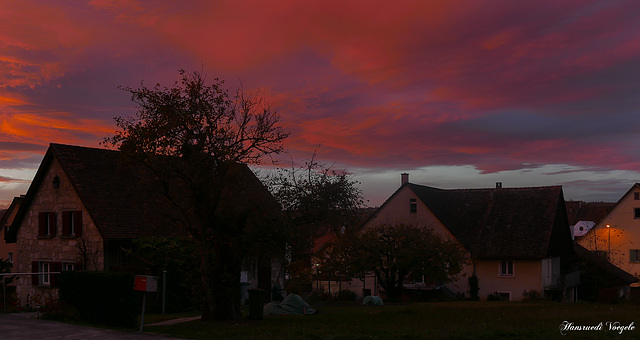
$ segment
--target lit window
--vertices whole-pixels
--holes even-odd
[[[514,275],[514,268],[513,261],[511,260],[502,260],[500,264],[500,276],[505,276],[509,277]]]
[[[630,262],[640,262],[640,250],[638,249],[631,249],[630,252]]]

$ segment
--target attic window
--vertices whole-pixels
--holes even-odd
[[[413,198],[411,198],[410,201],[410,213],[417,213],[417,199]]]
[[[60,180],[59,176],[55,176],[53,179],[53,183],[52,181],[53,188],[58,189],[60,188]]]
[[[634,192],[634,200],[640,200],[640,192]]]

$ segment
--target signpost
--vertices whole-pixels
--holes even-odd
[[[143,296],[142,311],[140,325],[140,332],[144,331],[143,330],[144,318],[146,302],[146,292],[157,292],[158,281],[158,277],[154,276],[136,275],[134,278],[134,290],[143,292]]]

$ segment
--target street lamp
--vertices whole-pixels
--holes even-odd
[[[606,226],[608,230],[608,249],[607,258],[610,263],[611,244],[610,241],[611,240],[610,236],[611,232],[611,228],[609,224],[606,225]]]

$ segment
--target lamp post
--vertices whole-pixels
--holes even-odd
[[[610,239],[611,229],[611,228],[609,224],[606,225],[606,226],[608,230],[608,249],[607,258],[610,263],[611,242],[610,244],[611,237]]]

